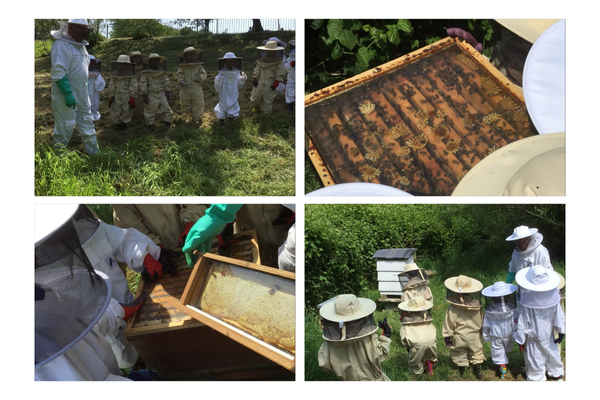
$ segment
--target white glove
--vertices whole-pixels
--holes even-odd
[[[188,86],[190,85],[186,82],[184,81],[186,80],[182,80],[178,83],[182,86]]]
[[[241,78],[244,80],[248,79],[247,78],[246,74],[242,71],[240,71]]]

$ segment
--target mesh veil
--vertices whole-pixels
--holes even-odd
[[[323,331],[326,339],[335,341],[348,340],[355,338],[364,336],[375,331],[378,327],[375,322],[373,314],[369,315],[369,316],[356,320],[345,322],[343,324],[343,328],[340,328],[339,322],[335,321],[331,321],[324,319],[322,321]],[[343,331],[345,328],[345,338],[343,338]]]

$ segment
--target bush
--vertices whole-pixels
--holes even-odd
[[[193,35],[195,32],[189,27],[184,27],[178,31],[180,36],[184,36]]]

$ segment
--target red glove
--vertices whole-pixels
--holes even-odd
[[[520,352],[523,353],[524,349],[524,346],[520,344],[519,343]]]
[[[184,229],[179,238],[179,244],[182,248],[184,246],[187,236],[189,233],[191,228],[193,227],[194,223],[190,222],[186,222],[184,228]]]
[[[114,100],[114,97],[110,97],[109,100],[109,108],[111,107]]]
[[[163,268],[162,264],[158,261],[153,258],[148,253],[144,259],[143,265],[145,266],[145,271],[141,273],[145,281],[151,282],[161,277]]]
[[[124,315],[123,320],[126,321],[134,315],[142,305],[144,300],[144,296],[140,296],[131,303],[127,304],[121,304],[124,310]]]
[[[278,87],[279,83],[278,79],[277,81],[276,79],[271,87],[273,91],[274,90]]]
[[[130,107],[130,109],[134,109],[135,107],[135,99],[132,97],[130,97],[128,103]]]
[[[259,79],[255,78],[253,80],[253,85],[255,88],[258,87],[258,80]]]
[[[291,67],[295,67],[295,61],[291,61],[290,63]]]

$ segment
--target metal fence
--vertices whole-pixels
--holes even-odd
[[[214,34],[227,33],[241,33],[250,31],[252,29],[253,23],[252,19],[212,19],[209,24],[209,31]],[[295,31],[295,27],[296,19],[260,19],[262,26],[265,31],[276,31],[280,30],[289,31]]]

